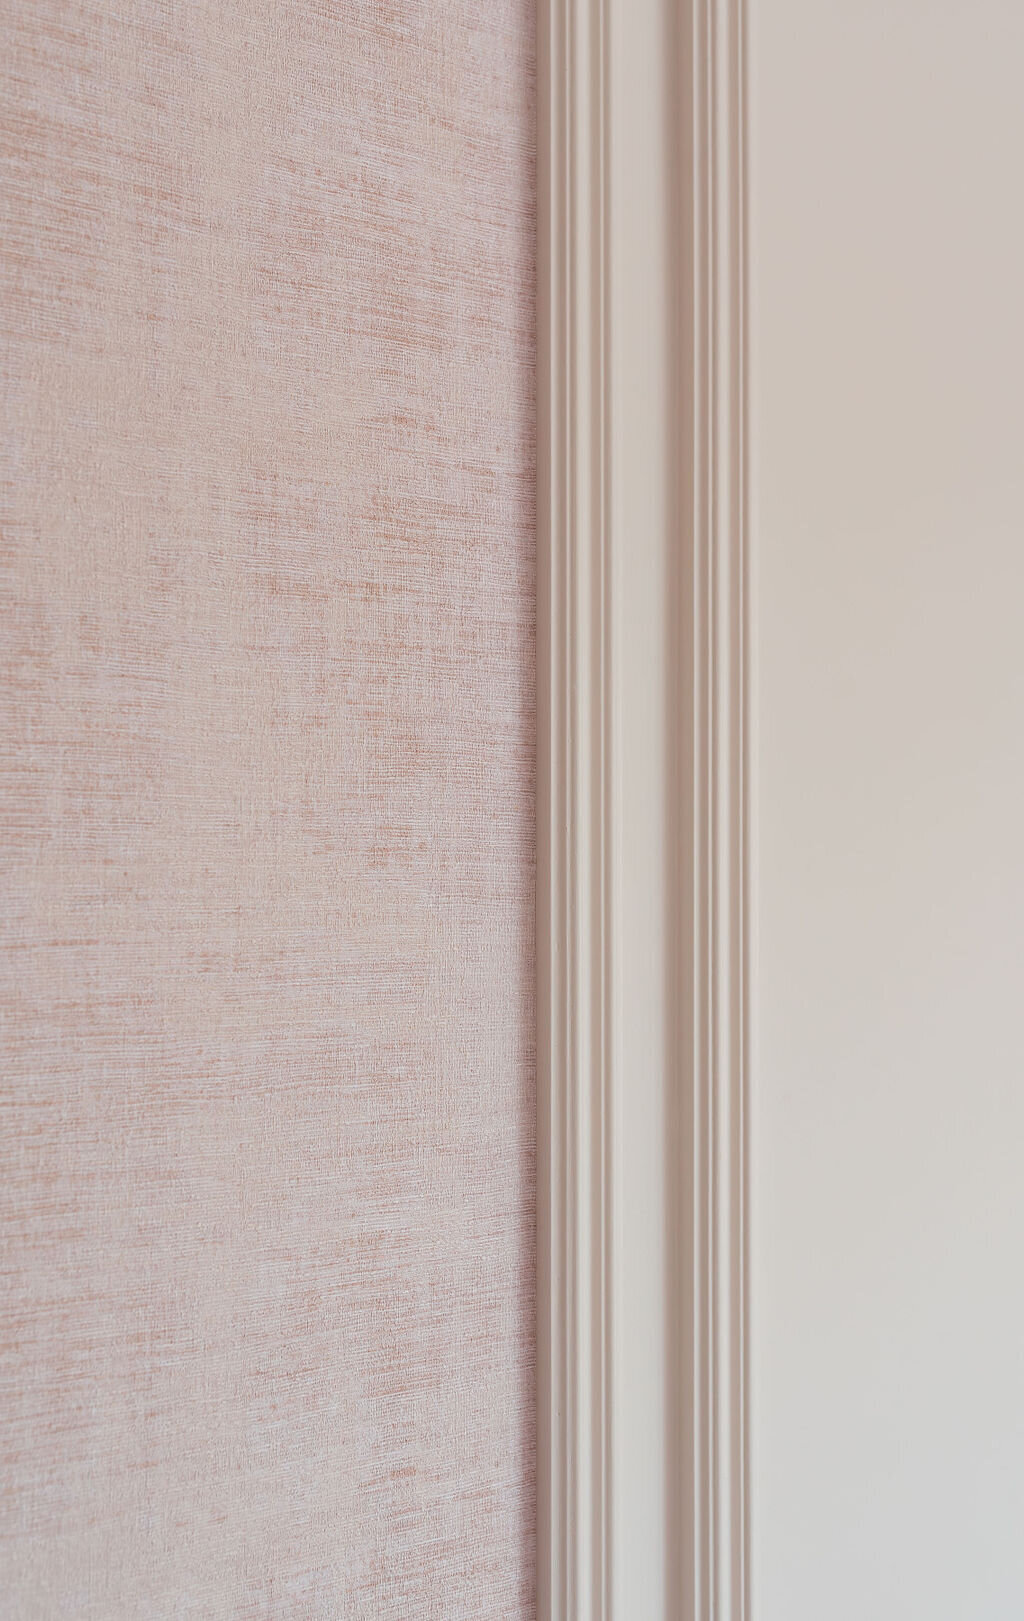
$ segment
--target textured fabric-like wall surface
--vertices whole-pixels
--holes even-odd
[[[532,5],[526,0],[102,0],[2,0],[0,271],[3,389],[0,789],[4,886],[0,1058],[0,1614],[5,1618],[527,1619],[533,1612],[533,248]]]

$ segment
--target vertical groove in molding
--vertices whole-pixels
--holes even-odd
[[[593,1273],[599,1340],[595,1361],[600,1393],[595,1427],[601,1452],[593,1503],[596,1536],[594,1621],[612,1621],[612,1396],[611,1357],[614,1299],[611,1281],[612,1253],[612,1056],[614,1049],[612,978],[612,872],[611,811],[613,787],[611,611],[609,392],[610,381],[609,324],[608,0],[594,0],[591,26],[594,30],[593,95],[590,130],[598,168],[594,193],[597,218],[593,277],[594,299],[593,345],[599,373],[594,381],[593,442],[596,450],[594,532],[601,561],[594,602],[598,625],[598,662],[599,710],[595,732],[598,756],[598,771],[593,804],[599,844],[595,884],[601,902],[593,966],[597,991],[595,1013],[599,1022],[599,1057],[595,1069],[599,1086],[599,1133],[595,1145],[598,1181],[592,1215],[600,1246]]]
[[[694,896],[694,1250],[692,1320],[694,1327],[694,1613],[702,1621],[750,1621],[748,1358],[748,1104],[750,1055],[749,654],[747,440],[746,77],[744,0],[695,0],[693,66],[694,404]]]

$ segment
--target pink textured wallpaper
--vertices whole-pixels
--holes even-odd
[[[533,1615],[533,38],[530,0],[30,0],[2,0],[0,250],[3,407],[0,812],[5,897],[0,990],[0,1613],[5,1619],[312,1618],[525,1621]]]

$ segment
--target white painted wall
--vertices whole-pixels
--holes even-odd
[[[753,523],[756,550],[757,1042],[753,1134],[753,1476],[755,1621],[1002,1621],[1024,1616],[1024,4],[1008,0],[751,0]]]

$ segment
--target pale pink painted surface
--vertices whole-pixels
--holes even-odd
[[[529,1618],[533,1612],[533,247],[532,6],[523,0],[316,3],[2,0],[0,327],[3,341],[1,776],[4,869],[0,1309],[0,1613],[6,1618]]]

